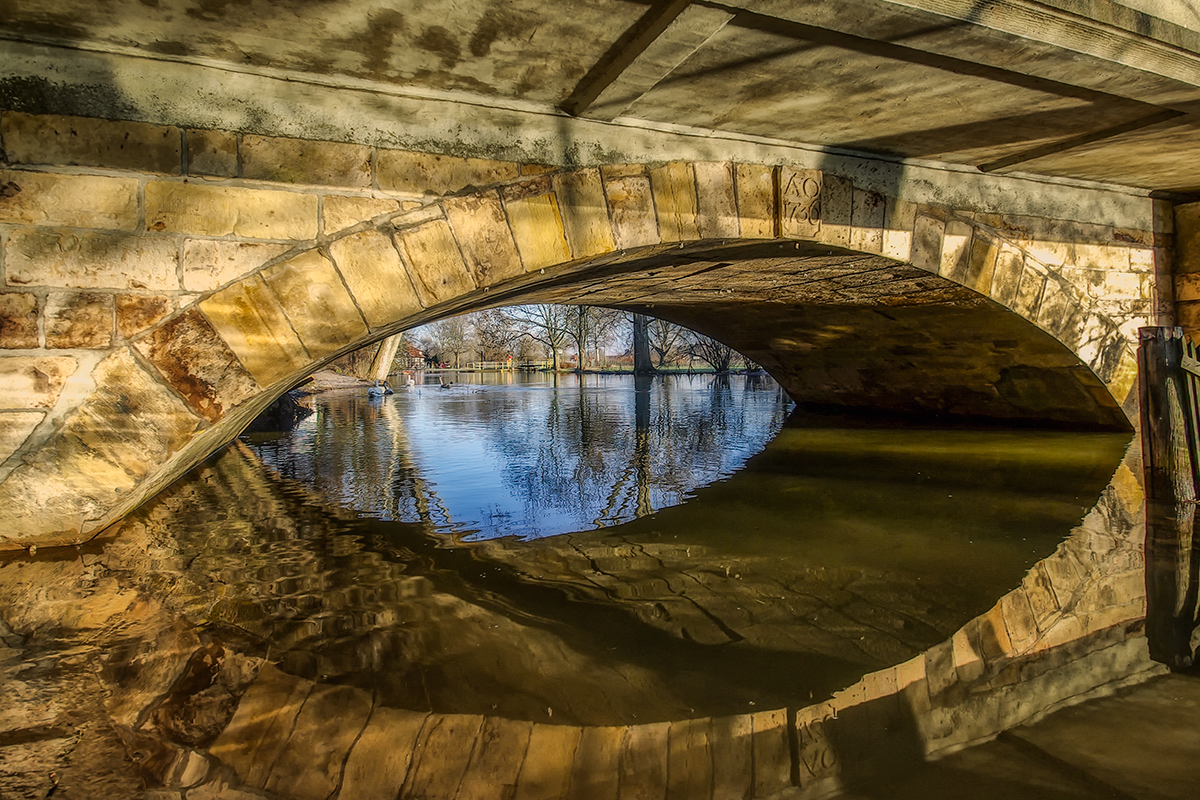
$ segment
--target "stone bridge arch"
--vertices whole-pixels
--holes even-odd
[[[1146,287],[1153,278],[1153,233],[1062,232],[1053,221],[980,214],[884,196],[827,171],[727,162],[675,162],[658,165],[616,165],[522,175],[410,206],[368,197],[341,198],[333,225],[329,197],[312,190],[28,170],[7,171],[0,220],[14,226],[5,243],[6,354],[0,365],[31,400],[4,415],[6,460],[0,473],[0,505],[8,510],[4,547],[75,543],[103,529],[238,433],[270,401],[327,361],[391,333],[458,312],[530,299],[650,307],[664,296],[677,301],[665,314],[726,339],[772,369],[794,395],[831,383],[838,389],[820,401],[872,397],[861,372],[842,383],[825,362],[808,385],[787,360],[822,345],[777,329],[781,319],[764,319],[775,334],[705,320],[713,307],[743,304],[761,313],[786,295],[826,313],[816,321],[852,341],[860,332],[843,324],[852,307],[859,318],[902,320],[888,335],[901,348],[929,309],[953,309],[949,321],[970,345],[946,358],[957,369],[990,349],[1000,370],[1025,341],[1038,343],[1040,368],[1061,375],[1087,408],[1084,423],[1118,425],[1137,372],[1131,342],[1139,314],[1122,319],[1087,292],[1087,269]],[[1034,324],[1046,337],[998,342],[1019,318]],[[1020,385],[1006,401],[1055,422],[1057,410],[1023,399]],[[186,263],[210,271],[200,291],[187,291]],[[895,376],[921,365],[915,356],[910,363],[874,363],[868,367]],[[176,273],[161,267],[174,248]]]

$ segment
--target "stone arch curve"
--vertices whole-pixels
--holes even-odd
[[[893,310],[950,304],[971,314],[986,306],[1006,308],[1052,337],[1090,377],[1081,384],[1096,403],[1115,412],[1132,386],[1137,369],[1128,337],[1109,315],[1042,254],[1065,244],[1077,259],[1083,244],[1041,241],[1009,220],[919,204],[858,188],[845,178],[816,170],[716,162],[676,162],[658,166],[620,165],[550,172],[444,197],[411,211],[387,211],[294,244],[213,288],[95,360],[92,390],[52,433],[15,450],[0,486],[0,503],[15,510],[7,544],[62,544],[84,539],[111,524],[234,435],[273,398],[334,357],[392,333],[443,316],[534,296],[546,300],[646,306],[667,282],[671,292],[711,297],[724,291],[713,271],[737,263],[755,280],[727,299],[763,306],[788,287],[810,285],[816,306],[839,308],[840,298],[866,272],[879,305]],[[187,203],[160,199],[151,208],[152,183],[145,188],[145,245],[189,222]],[[269,237],[254,230],[253,219],[270,219],[276,208],[240,209],[233,201],[231,232],[247,240]],[[704,303],[683,302],[683,315],[703,313]],[[817,268],[832,272],[822,282],[804,278]],[[759,342],[755,357],[769,356],[773,342]]]

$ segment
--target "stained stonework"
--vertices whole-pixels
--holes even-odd
[[[93,293],[50,293],[46,309],[46,342],[48,348],[103,348],[111,343],[113,332],[114,309],[112,295]]]
[[[0,348],[13,349],[35,348],[39,347],[38,318],[38,297],[32,293],[14,292],[0,293]]]

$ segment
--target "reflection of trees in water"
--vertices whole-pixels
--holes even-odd
[[[730,376],[638,377],[635,384],[582,376],[578,386],[528,391],[495,390],[409,403],[340,397],[316,401],[317,411],[290,436],[255,445],[262,459],[284,477],[307,484],[333,500],[375,518],[429,524],[454,531],[478,529],[484,537],[511,534],[538,536],[628,521],[683,501],[689,492],[729,473],[762,447],[782,423],[787,403],[771,383],[734,392]],[[443,478],[437,466],[438,448],[428,444],[429,430],[416,431],[411,425],[432,409],[441,428],[476,432],[508,496],[476,496],[447,505],[439,497],[435,482],[463,477],[455,473]]]

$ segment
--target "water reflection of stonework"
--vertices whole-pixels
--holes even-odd
[[[135,796],[140,778],[194,798],[282,797],[509,797],[768,797],[796,784],[810,797],[991,736],[1056,708],[1161,672],[1146,659],[1142,628],[1141,497],[1134,453],[1121,467],[1090,513],[1054,555],[1036,564],[1020,587],[941,643],[900,664],[871,673],[826,701],[806,706],[803,695],[751,712],[690,719],[685,709],[660,708],[670,721],[599,726],[572,721],[598,712],[584,707],[520,719],[485,713],[452,713],[396,708],[382,693],[326,682],[349,668],[328,651],[307,662],[297,656],[319,628],[339,625],[339,598],[376,591],[379,619],[359,621],[387,628],[396,596],[429,594],[426,576],[385,575],[390,564],[352,537],[330,539],[321,552],[305,542],[303,514],[295,522],[279,521],[257,555],[248,546],[251,519],[237,511],[256,496],[268,518],[275,507],[258,471],[228,455],[201,472],[201,490],[223,498],[231,511],[206,547],[227,562],[220,567],[180,548],[165,528],[192,500],[171,495],[127,523],[118,541],[67,560],[16,560],[0,568],[4,613],[4,782],[26,796],[42,796],[57,781],[64,797]],[[519,638],[512,651],[578,673],[596,667],[544,628],[510,624],[499,636]],[[486,615],[485,624],[501,624],[483,593],[441,601],[445,613]],[[331,571],[351,562],[357,570],[375,563],[377,583],[332,590]],[[662,684],[641,669],[613,678],[645,682],[646,696],[668,697],[680,687]],[[640,559],[667,560],[635,547],[609,556],[635,567]],[[267,631],[286,652],[280,669],[261,638]],[[659,621],[670,629],[685,615],[676,604]],[[486,545],[494,569],[512,557]],[[376,654],[385,663],[397,653],[386,646]],[[240,560],[255,572],[240,575],[232,566]],[[635,595],[652,586],[631,578]],[[444,645],[410,639],[405,647]]]

